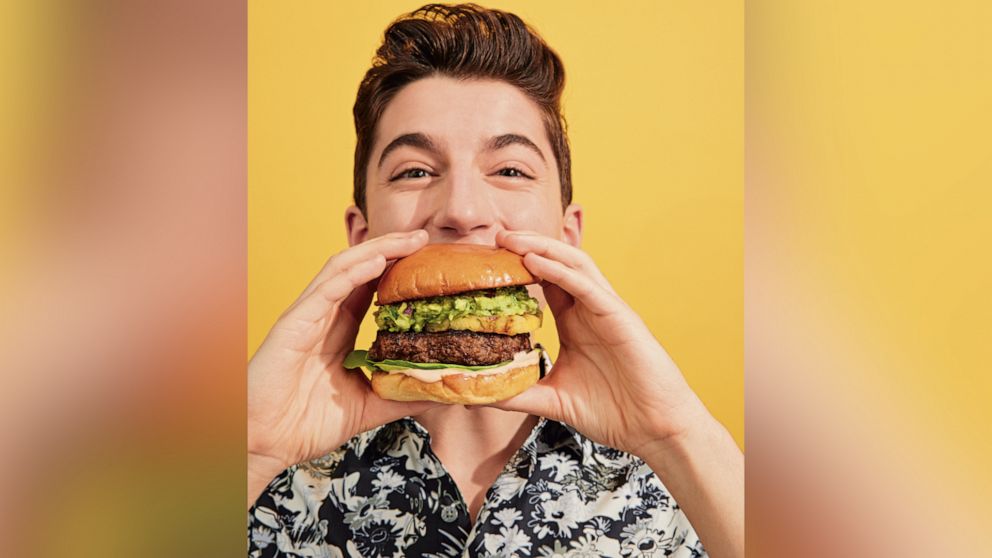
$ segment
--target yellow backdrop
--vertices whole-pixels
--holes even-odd
[[[622,10],[607,10],[602,2],[540,2],[502,1],[483,4],[513,11],[536,28],[563,58],[568,76],[564,104],[573,149],[575,200],[586,208],[585,247],[628,303],[637,310],[678,364],[697,393],[743,447],[743,2],[626,2]],[[388,23],[401,13],[417,8],[420,2],[338,2],[249,2],[249,115],[248,346],[253,353],[274,321],[309,281],[328,256],[346,247],[342,213],[350,202],[354,140],[351,113],[355,92]],[[557,338],[550,320],[536,337],[556,354]],[[368,319],[356,344],[366,347],[375,335]]]

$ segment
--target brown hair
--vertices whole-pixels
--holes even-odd
[[[461,79],[496,79],[516,86],[537,104],[543,115],[545,128],[558,166],[563,209],[571,202],[570,154],[565,121],[561,111],[561,97],[565,80],[564,68],[558,56],[535,31],[514,14],[469,4],[452,5],[428,4],[394,21],[385,31],[384,40],[360,85],[353,111],[357,138],[354,172],[354,203],[366,214],[366,176],[377,124],[389,101],[405,86],[416,80],[432,76],[446,76]]]

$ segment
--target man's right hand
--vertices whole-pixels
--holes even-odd
[[[427,402],[406,403],[383,400],[373,393],[366,378],[360,372],[343,369],[342,361],[353,348],[359,326],[371,302],[374,290],[370,283],[382,274],[388,261],[407,256],[427,244],[428,236],[423,229],[406,233],[394,233],[375,238],[350,248],[332,257],[295,302],[280,317],[248,365],[248,503],[250,507],[267,484],[288,466],[321,456],[339,447],[353,436],[382,424],[423,411],[438,404]]]

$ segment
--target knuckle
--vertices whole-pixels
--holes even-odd
[[[361,275],[362,267],[367,262],[363,262],[355,266],[350,267],[344,274],[345,278],[353,282],[357,277]]]
[[[337,298],[337,292],[339,287],[338,280],[333,278],[328,280],[321,284],[318,290],[326,299],[332,300]]]
[[[587,269],[594,269],[596,268],[595,264],[590,256],[586,252],[577,249],[577,264],[580,268]]]

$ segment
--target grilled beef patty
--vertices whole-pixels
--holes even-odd
[[[369,351],[369,359],[377,361],[390,359],[424,363],[445,363],[477,366],[498,364],[512,359],[516,352],[531,350],[530,335],[526,334],[511,336],[501,334],[460,331],[427,332],[421,333],[394,333],[379,331],[376,339]]]

